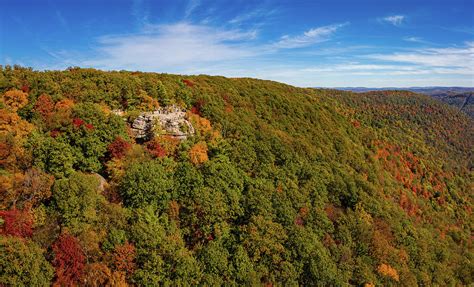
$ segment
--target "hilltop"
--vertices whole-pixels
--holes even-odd
[[[474,283],[472,237],[474,121],[459,110],[427,96],[405,91],[375,91],[363,93],[295,87],[275,82],[245,78],[176,75],[122,71],[106,72],[90,69],[73,68],[63,71],[35,71],[25,68],[7,66],[0,69],[0,209],[0,271],[0,285],[127,285],[284,285],[366,286],[467,285]]]

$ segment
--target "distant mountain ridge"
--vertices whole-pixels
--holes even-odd
[[[340,90],[356,92],[357,93],[361,93],[373,91],[402,90],[404,90],[427,95],[431,96],[439,100],[448,104],[456,107],[467,114],[472,118],[474,118],[474,87],[450,87],[434,86],[432,87],[416,87],[398,88],[394,87],[378,88],[356,87],[341,87],[336,89]]]

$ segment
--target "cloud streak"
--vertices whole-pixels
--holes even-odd
[[[189,18],[196,8],[201,4],[200,1],[201,0],[189,0],[188,4],[185,10],[185,16],[184,14],[185,19]]]
[[[63,16],[61,12],[62,11],[60,11],[56,9],[55,11],[56,17],[58,21],[65,30],[70,31],[69,26],[67,21]]]
[[[144,7],[144,1],[142,0],[133,0],[132,3],[132,8],[131,13],[135,20],[137,26],[140,27],[147,24],[149,19],[148,13]]]
[[[474,76],[474,42],[468,42],[464,47],[444,48],[429,48],[411,51],[412,52],[403,52],[387,54],[378,54],[368,55],[367,57],[371,59],[386,61],[390,62],[407,63],[433,67],[458,68],[469,69]]]
[[[425,41],[418,37],[413,37],[413,36],[411,37],[406,37],[402,40],[409,42],[420,43],[425,43]]]
[[[217,62],[228,61],[233,61],[266,55],[271,55],[283,49],[300,48],[329,40],[336,31],[347,24],[339,24],[310,29],[301,35],[293,37],[284,37],[274,43],[261,43],[257,42],[258,31],[254,30],[228,29],[188,23],[187,21],[166,25],[145,25],[141,33],[128,35],[105,36],[98,39],[96,50],[98,56],[93,59],[82,61],[79,65],[98,67],[104,69],[140,69],[152,71],[168,70],[176,71],[178,67],[202,66]]]
[[[257,9],[247,13],[240,14],[228,21],[229,24],[235,25],[239,25],[245,22],[256,19],[265,18],[269,17],[277,12],[277,10],[275,9],[261,8],[263,9]]]
[[[406,16],[402,15],[392,15],[379,19],[390,24],[395,25],[393,26],[398,26],[402,25],[402,23],[406,20]]]
[[[97,50],[100,56],[95,59],[84,61],[83,65],[99,67],[107,69],[129,69],[162,70],[195,64],[244,58],[257,54],[255,49],[240,42],[256,38],[256,31],[224,30],[182,22],[170,25],[147,26],[144,33],[136,35],[110,36],[99,38]]]
[[[291,37],[287,35],[283,36],[280,40],[273,45],[276,48],[282,48],[286,49],[295,48],[299,48],[322,42],[329,40],[334,33],[343,27],[350,24],[347,22],[341,24],[337,24],[313,28],[305,32],[301,35]]]

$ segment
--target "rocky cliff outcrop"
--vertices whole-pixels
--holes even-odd
[[[194,128],[187,118],[185,111],[173,105],[173,106],[160,108],[152,112],[146,112],[141,114],[135,119],[131,125],[132,131],[137,139],[148,139],[152,137],[154,133],[161,133],[180,139],[185,139],[189,136],[194,134],[195,132]]]

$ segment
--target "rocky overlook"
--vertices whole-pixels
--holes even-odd
[[[145,112],[141,114],[132,122],[131,127],[134,134],[137,139],[147,139],[152,137],[153,133],[161,133],[180,139],[185,139],[190,135],[194,134],[195,131],[184,110],[174,105],[171,106],[163,107],[151,112]]]

